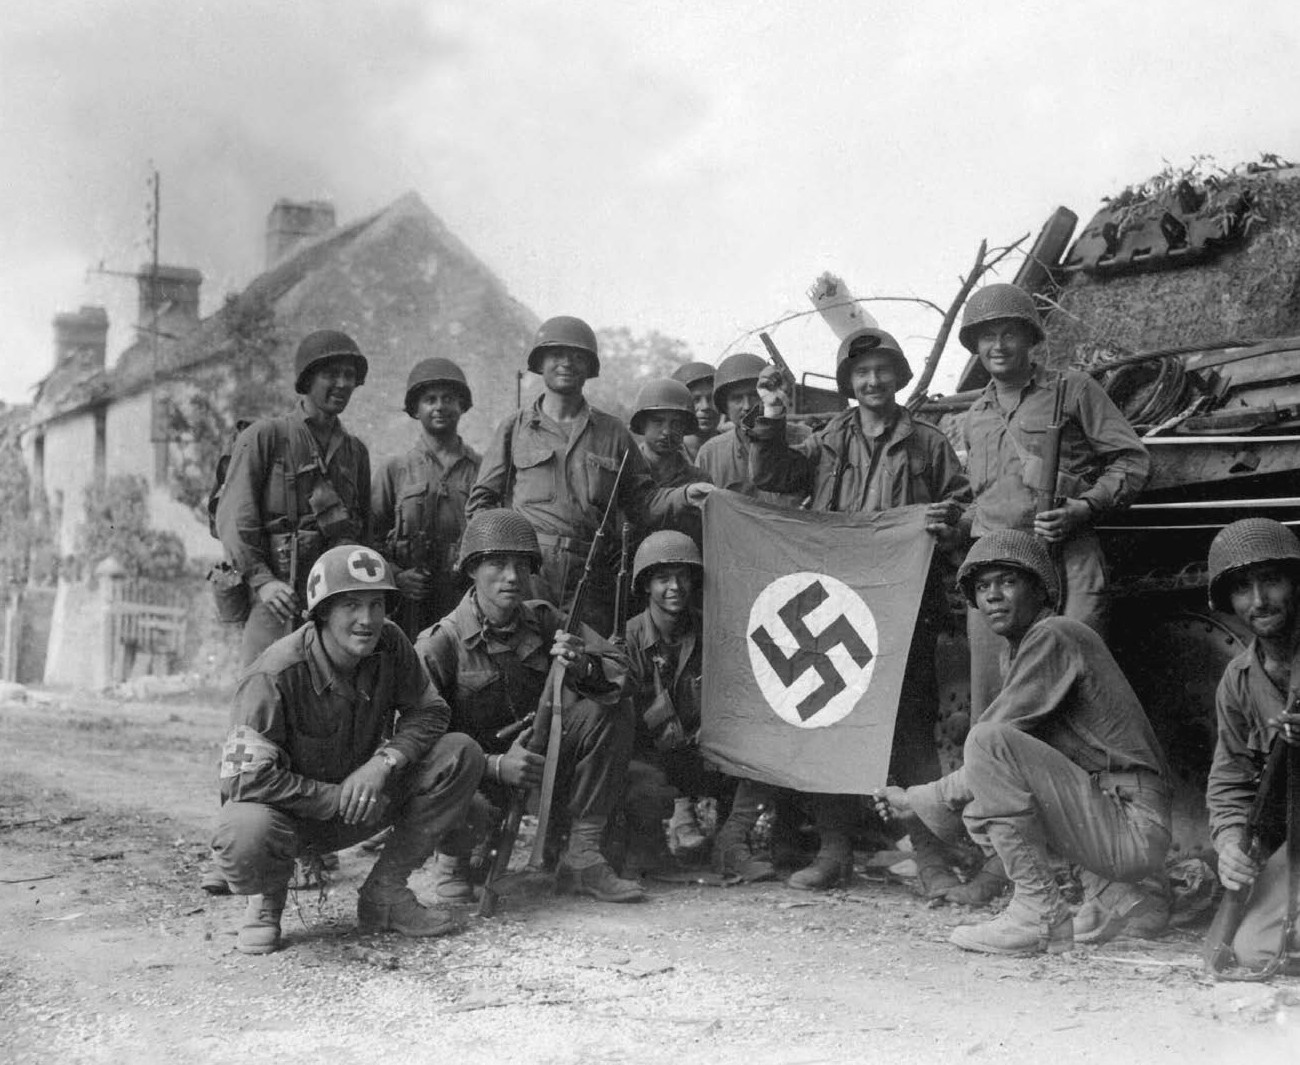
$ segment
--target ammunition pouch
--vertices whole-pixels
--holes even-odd
[[[296,572],[298,583],[304,585],[310,568],[325,550],[325,537],[320,533],[309,529],[295,532],[272,533],[269,537],[270,554],[269,563],[272,572],[277,579],[289,583],[293,574],[293,554],[295,539],[297,543],[297,565]]]
[[[207,581],[211,584],[218,620],[223,623],[242,625],[246,622],[251,611],[252,601],[251,590],[240,572],[229,561],[223,561],[211,567],[206,576]]]
[[[309,507],[316,521],[317,528],[326,539],[337,542],[344,541],[352,533],[353,521],[347,507],[331,484],[321,479],[312,489],[308,499]]]

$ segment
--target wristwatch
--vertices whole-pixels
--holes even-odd
[[[401,757],[393,748],[386,747],[379,750],[377,754],[386,764],[390,770],[395,770],[399,768],[401,764]]]

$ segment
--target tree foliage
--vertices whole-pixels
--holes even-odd
[[[111,555],[123,566],[129,576],[165,580],[184,575],[186,558],[183,542],[176,534],[154,529],[150,526],[147,482],[142,476],[118,475],[109,479],[106,484],[89,486],[85,494],[85,520],[78,530],[78,549],[81,560],[91,569]]]
[[[173,495],[206,520],[206,500],[212,488],[217,461],[231,440],[237,420],[252,421],[284,410],[291,399],[276,358],[280,337],[272,305],[261,296],[228,296],[219,317],[225,331],[210,360],[179,377],[172,386],[168,415],[170,450],[168,466],[169,485]]]
[[[19,431],[25,420],[23,408],[11,408],[0,402],[0,584],[22,585],[29,579],[29,558],[32,547],[37,541],[36,517],[30,504],[30,481],[23,459],[19,442]]]
[[[695,357],[686,342],[653,330],[636,336],[626,327],[600,329],[597,335],[601,366],[599,376],[585,385],[584,394],[593,405],[626,421],[630,419],[637,392],[650,379],[670,376],[674,370]]]

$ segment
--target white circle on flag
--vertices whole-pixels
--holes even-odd
[[[804,571],[779,577],[766,586],[751,605],[746,642],[755,679],[765,699],[779,718],[799,728],[822,728],[835,724],[853,711],[870,685],[878,653],[878,634],[874,616],[864,600],[844,582],[824,574]],[[780,615],[784,610],[790,625]]]
[[[347,565],[349,573],[358,580],[367,583],[377,583],[383,579],[385,574],[385,565],[382,559],[373,551],[363,548],[359,548],[348,554]]]

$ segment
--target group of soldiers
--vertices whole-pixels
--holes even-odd
[[[247,954],[274,951],[296,857],[330,853],[388,832],[357,901],[361,929],[437,936],[455,927],[446,906],[423,906],[407,885],[410,874],[432,857],[439,903],[472,899],[478,851],[518,792],[538,787],[546,766],[530,722],[554,677],[565,705],[555,749],[555,804],[568,835],[554,845],[556,885],[612,903],[644,898],[640,871],[666,859],[704,861],[724,880],[774,878],[781,854],[764,857],[752,840],[763,810],[775,810],[774,838],[804,817],[816,828],[816,848],[785,881],[797,890],[843,887],[853,877],[853,840],[865,813],[910,836],[922,893],[977,907],[1013,890],[1000,915],[953,931],[958,947],[988,953],[1029,954],[1128,934],[1159,935],[1169,922],[1170,775],[1141,704],[1105,646],[1105,567],[1094,524],[1136,498],[1150,472],[1146,448],[1091,375],[1049,371],[1032,357],[1045,335],[1034,301],[1016,285],[988,284],[969,299],[958,335],[991,377],[963,421],[964,463],[945,434],[896,401],[912,372],[897,340],[876,326],[858,328],[840,343],[835,366],[839,393],[857,402],[814,431],[787,416],[792,403],[782,373],[754,354],[732,354],[715,367],[695,361],[642,387],[629,425],[587,403],[583,386],[601,371],[596,336],[583,320],[558,316],[540,326],[526,363],[543,384],[537,401],[503,420],[482,459],[458,435],[473,390],[454,361],[428,358],[411,369],[403,407],[419,426],[417,444],[371,479],[368,450],[338,420],[369,364],[350,336],[327,330],[305,337],[295,355],[297,410],[252,424],[236,440],[216,511],[217,533],[252,600],[243,631],[244,664],[220,767],[222,806],[213,842],[216,883],[249,899],[238,943]],[[899,701],[888,785],[874,797],[792,793],[722,773],[702,755],[701,503],[718,487],[784,506],[861,513],[922,504],[935,547]],[[1255,518],[1221,532],[1210,558],[1212,600],[1242,617],[1258,640],[1229,670],[1220,693],[1221,737],[1208,795],[1225,884],[1279,876],[1246,847],[1243,811],[1272,732],[1295,732],[1285,701],[1300,633],[1300,544],[1288,529]],[[953,576],[968,604],[973,720],[960,770],[941,776],[936,744],[935,645]],[[621,618],[617,550],[604,530],[615,511],[638,542],[630,576],[641,612]],[[1047,426],[1063,410],[1056,503],[1038,503]],[[1072,912],[1057,886],[1054,858],[1079,866],[1085,903]],[[955,845],[975,842],[985,859],[963,880]],[[718,822],[711,840],[696,815],[700,799],[715,799]]]

